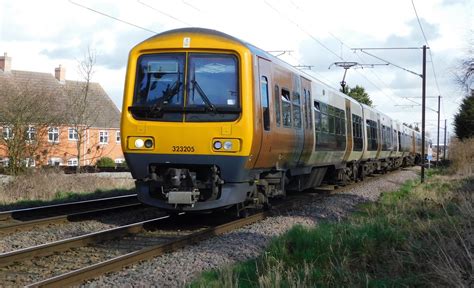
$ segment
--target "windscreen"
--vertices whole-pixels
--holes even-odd
[[[236,56],[231,54],[201,53],[172,53],[168,54],[157,54],[141,56],[138,61],[134,103],[131,110],[135,117],[161,121],[182,121],[201,122],[232,121],[238,118],[240,113],[238,70],[238,60]]]

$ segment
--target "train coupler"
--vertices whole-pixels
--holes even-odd
[[[193,206],[198,200],[200,195],[200,191],[198,189],[194,189],[191,191],[171,191],[165,194],[168,199],[168,204],[181,205],[179,204],[189,205]]]

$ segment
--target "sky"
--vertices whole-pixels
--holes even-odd
[[[448,133],[452,135],[452,122],[466,93],[455,82],[455,74],[461,61],[472,49],[474,29],[474,0],[468,0],[280,0],[176,0],[172,1],[154,0],[42,0],[0,0],[0,54],[6,52],[12,59],[12,69],[51,73],[60,65],[66,68],[66,80],[82,80],[78,70],[78,62],[85,57],[87,49],[94,51],[97,58],[92,81],[100,83],[120,110],[121,109],[127,58],[131,48],[140,42],[160,32],[183,27],[200,27],[218,30],[236,37],[267,51],[287,51],[278,57],[294,66],[311,66],[310,69],[303,67],[304,71],[338,90],[345,70],[334,62],[351,61],[366,65],[356,66],[348,70],[345,80],[350,87],[358,85],[364,87],[378,110],[402,122],[421,126],[421,93],[422,49],[368,50],[354,50],[350,48],[419,48],[426,44],[430,48],[427,57],[427,96],[426,129],[435,143],[437,124],[437,96],[442,95],[440,114],[443,128],[445,118],[448,122]],[[283,52],[271,52],[276,56]]]

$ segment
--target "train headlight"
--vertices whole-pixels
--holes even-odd
[[[146,141],[145,139],[144,146],[149,149],[153,147],[153,141],[151,139],[147,139]]]
[[[212,141],[212,150],[215,152],[224,153],[235,152],[239,152],[241,148],[241,139],[233,138],[214,138]]]
[[[225,150],[232,150],[232,146],[233,146],[231,141],[225,141],[223,146]]]
[[[154,139],[152,137],[148,136],[129,136],[131,137],[127,137],[127,149],[134,150],[152,150],[154,149],[156,144]]]
[[[142,148],[144,145],[144,141],[141,139],[136,139],[134,145],[135,143],[135,147],[138,148]]]
[[[214,149],[216,150],[220,150],[222,147],[222,142],[219,141],[215,141],[213,145]]]

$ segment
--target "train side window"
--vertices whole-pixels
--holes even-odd
[[[300,94],[296,92],[293,92],[292,104],[293,118],[293,126],[297,128],[301,128],[302,126],[301,111]]]
[[[371,120],[368,120],[366,121],[367,125],[367,136],[368,148],[367,146],[368,151],[376,151],[378,148],[378,144],[377,135],[378,137],[377,128],[377,124],[376,122]]]
[[[275,87],[274,91],[275,91],[274,95],[275,117],[277,126],[280,127],[281,121],[281,115],[280,102],[280,98],[279,89],[278,85],[275,85]]]
[[[356,151],[361,151],[363,150],[363,146],[362,127],[362,119],[359,115],[352,114],[353,135],[354,146],[353,150]]]
[[[314,101],[314,116],[315,130],[316,132],[321,131],[321,118],[320,107],[319,102]]]
[[[323,103],[320,103],[321,121],[321,131],[327,133],[329,133],[329,118],[327,112],[327,105]]]
[[[285,89],[281,89],[282,112],[283,127],[291,127],[292,122],[291,111],[291,102],[290,93],[289,91]]]
[[[270,129],[270,118],[269,103],[268,82],[267,77],[263,76],[261,78],[261,102],[263,113],[263,124],[264,130],[269,131]]]
[[[336,134],[336,128],[335,121],[336,119],[335,114],[334,107],[330,105],[328,105],[328,124],[329,130],[328,128],[330,134]]]

